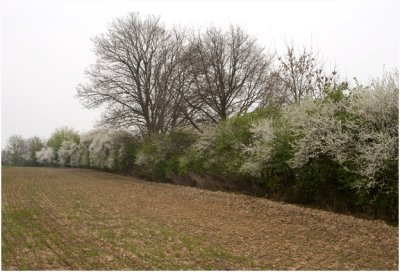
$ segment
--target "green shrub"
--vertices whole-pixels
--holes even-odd
[[[165,134],[153,134],[144,139],[140,146],[136,155],[136,161],[135,163],[138,167],[139,174],[152,179],[161,179],[170,178],[174,174],[178,174],[179,170],[179,159],[183,152],[189,148],[194,143],[197,138],[196,134],[183,131],[175,131]]]
[[[55,130],[52,134],[47,142],[47,146],[53,148],[55,152],[58,152],[61,146],[63,141],[70,141],[75,143],[78,144],[80,140],[80,136],[78,132],[71,128],[66,127],[62,127]]]
[[[198,140],[193,145],[179,160],[179,168],[181,173],[193,172],[200,175],[205,175],[217,177],[221,177],[225,179],[238,179],[243,178],[239,170],[244,162],[244,158],[241,154],[241,150],[245,145],[249,145],[251,140],[251,124],[255,121],[266,115],[266,111],[258,110],[253,112],[240,115],[231,118],[216,125],[204,128],[204,132],[200,135]]]

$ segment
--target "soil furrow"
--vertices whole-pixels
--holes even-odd
[[[3,169],[2,198],[2,261],[3,269],[123,269],[127,270],[138,269],[212,269],[216,270],[233,269],[261,269],[344,270],[398,270],[398,227],[389,225],[385,222],[361,219],[351,216],[271,201],[266,199],[222,192],[213,192],[195,188],[143,181],[135,178],[92,170],[77,169],[25,168],[10,167]]]

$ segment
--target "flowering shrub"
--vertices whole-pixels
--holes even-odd
[[[122,171],[126,170],[133,165],[134,159],[134,155],[137,144],[137,140],[129,133],[123,130],[103,129],[96,129],[88,132],[80,136],[80,144],[73,140],[66,140],[62,141],[57,152],[55,152],[53,147],[45,147],[36,154],[38,162],[45,165],[59,165],[65,167],[89,167],[117,171]]]
[[[79,149],[78,144],[72,141],[63,141],[58,151],[58,161],[61,166],[74,167],[78,166],[79,164],[76,160],[76,152],[77,154]]]
[[[392,73],[366,87],[358,86],[351,90],[340,88],[326,90],[324,98],[316,100],[304,100],[301,104],[292,105],[283,109],[281,117],[273,119],[268,118],[255,123],[250,130],[252,134],[252,140],[250,144],[243,147],[242,152],[246,159],[240,169],[242,173],[249,174],[257,178],[261,178],[268,188],[272,190],[280,187],[291,195],[292,200],[304,202],[322,202],[331,207],[336,205],[349,206],[373,206],[377,212],[389,211],[393,216],[397,213],[398,177],[398,73]]]
[[[378,195],[383,193],[387,195],[397,191],[397,187],[392,186],[398,178],[397,171],[389,171],[397,164],[398,156],[398,74],[386,75],[383,79],[374,81],[370,86],[366,87],[359,86],[353,90],[347,98],[339,101],[316,101],[303,105],[298,109],[288,115],[294,129],[301,137],[295,144],[295,156],[290,162],[291,166],[296,169],[304,167],[314,159],[323,156],[333,161],[347,172],[346,176],[352,178],[345,181],[345,185],[355,189],[362,195],[371,193],[375,195],[368,197],[369,201],[374,201]]]
[[[87,135],[84,138],[82,142],[83,157],[82,155],[83,164],[88,159],[90,167],[113,170],[124,170],[133,164],[134,152],[136,142],[132,135],[125,131],[110,129],[108,130],[98,130]]]
[[[56,153],[55,153],[53,148],[51,147],[43,147],[40,151],[36,152],[36,157],[38,162],[45,165],[55,165],[56,163]]]
[[[105,130],[101,129],[95,129],[81,135],[80,138],[79,150],[78,151],[74,157],[74,161],[78,162],[77,163],[77,166],[82,167],[91,167],[90,160],[90,155],[89,148],[93,141],[96,136],[105,132]]]
[[[270,194],[284,198],[283,194],[290,194],[288,187],[293,180],[293,172],[291,168],[288,164],[288,160],[293,157],[293,150],[292,145],[294,140],[294,136],[287,123],[282,117],[280,112],[280,115],[275,115],[272,119],[271,117],[265,118],[253,124],[250,130],[252,134],[252,140],[250,144],[242,146],[242,155],[245,159],[240,169],[240,173],[248,175],[259,180],[268,190]]]
[[[246,158],[247,158],[241,166],[239,171],[242,173],[251,175],[255,177],[261,177],[262,175],[263,169],[266,164],[271,161],[272,155],[274,149],[273,142],[276,137],[272,122],[272,120],[268,118],[259,121],[253,124],[250,129],[252,136],[253,141],[248,145],[243,145],[241,151]]]
[[[357,143],[355,151],[358,156],[349,158],[354,159],[358,167],[358,173],[366,178],[357,186],[367,187],[382,186],[379,182],[384,182],[384,179],[379,179],[387,170],[388,163],[393,163],[397,164],[398,158],[398,107],[399,77],[398,73],[388,74],[381,79],[374,80],[369,88],[359,88],[355,93],[355,99],[350,103],[349,108],[352,109],[356,117],[352,123],[353,129],[357,130]]]

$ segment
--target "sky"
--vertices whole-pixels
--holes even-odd
[[[204,28],[210,25],[226,27],[232,24],[241,26],[251,35],[268,51],[280,53],[283,49],[285,41],[293,42],[296,46],[311,46],[318,51],[328,69],[336,67],[343,79],[351,79],[355,77],[366,84],[370,78],[380,76],[384,70],[390,70],[399,66],[399,1],[378,0],[374,1],[287,1],[120,1],[96,1],[92,0],[74,1],[13,1],[0,1],[1,17],[1,142],[3,149],[9,136],[16,134],[26,137],[37,136],[47,139],[55,129],[62,126],[69,126],[83,133],[93,128],[101,113],[101,109],[89,110],[84,108],[76,97],[76,86],[85,81],[84,69],[95,62],[91,38],[106,31],[109,24],[117,17],[124,17],[130,12],[137,12],[141,15],[159,15],[167,26],[177,25],[198,28]]]

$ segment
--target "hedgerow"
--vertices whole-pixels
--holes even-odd
[[[300,103],[277,107],[260,108],[250,113],[243,113],[213,125],[202,125],[200,133],[185,129],[177,129],[166,133],[154,134],[139,138],[126,131],[111,129],[97,129],[81,134],[67,128],[56,130],[47,144],[38,138],[24,139],[20,136],[12,136],[2,158],[3,164],[26,165],[37,165],[92,168],[123,172],[130,171],[148,179],[163,180],[173,180],[177,177],[187,178],[194,174],[211,180],[251,187],[256,184],[263,189],[266,195],[278,199],[298,203],[314,203],[332,210],[361,211],[382,218],[393,220],[398,219],[398,102],[399,82],[398,71],[373,81],[367,86],[358,85],[350,90],[347,85],[327,86],[319,99],[304,98]]]

